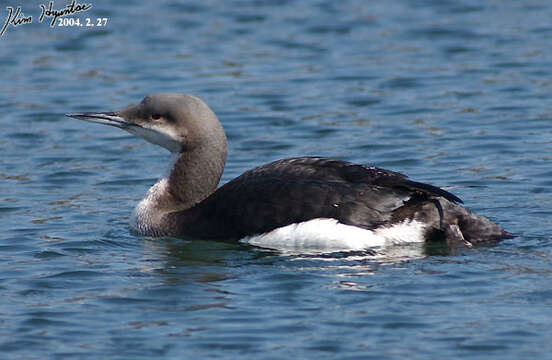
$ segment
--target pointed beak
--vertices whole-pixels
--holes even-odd
[[[66,114],[66,116],[85,121],[117,127],[126,130],[130,128],[139,126],[137,124],[131,123],[126,120],[117,112],[83,112],[81,113],[72,113]]]
[[[72,113],[66,114],[66,116],[80,120],[101,124],[113,126],[124,130],[131,134],[142,138],[149,142],[163,147],[172,152],[177,152],[181,151],[182,147],[178,140],[174,139],[172,133],[164,131],[165,130],[149,126],[148,124],[142,125],[138,123],[130,122],[122,117],[120,112],[83,112],[81,113]]]

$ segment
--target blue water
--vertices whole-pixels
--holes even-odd
[[[38,21],[39,2],[23,2],[24,15],[33,15],[34,23],[9,28],[0,39],[0,231],[0,358],[13,359],[172,359],[240,358],[265,359],[299,358],[342,359],[547,358],[552,351],[552,102],[552,3],[545,1],[261,1],[120,2],[94,1],[92,10],[74,16],[109,19],[103,28],[51,27]],[[130,235],[128,221],[132,208],[163,171],[169,156],[165,151],[113,128],[79,122],[62,116],[66,112],[114,110],[159,91],[192,93],[204,99],[217,113],[229,136],[229,153],[223,183],[257,165],[279,158],[302,155],[320,155],[380,166],[408,174],[413,179],[451,188],[471,209],[496,221],[517,237],[494,246],[449,253],[441,249],[407,249],[390,259],[342,254],[319,256],[280,254],[242,245],[173,239],[153,240]],[[7,17],[2,5],[0,22]]]

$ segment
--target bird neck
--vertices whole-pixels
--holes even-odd
[[[200,146],[190,151],[174,153],[171,165],[167,174],[150,188],[146,196],[135,208],[133,219],[133,225],[140,234],[152,236],[172,236],[175,224],[169,224],[169,214],[175,212],[189,209],[206,198],[216,190],[223,171],[226,159],[226,143],[224,142],[221,147],[215,144]]]
[[[226,159],[226,150],[213,154],[213,148],[206,146],[202,146],[192,151],[173,154],[173,164],[167,176],[167,191],[175,205],[175,210],[182,210],[190,208],[203,200],[215,191],[217,187],[223,172]]]

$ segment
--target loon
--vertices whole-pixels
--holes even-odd
[[[400,173],[374,167],[321,157],[298,157],[279,160],[257,167],[218,187],[225,166],[227,151],[226,135],[215,113],[200,99],[191,95],[168,93],[149,94],[139,103],[114,112],[90,112],[70,113],[65,116],[96,123],[114,126],[169,150],[174,156],[169,172],[150,188],[144,199],[138,203],[133,214],[131,227],[138,235],[153,237],[171,237],[244,242],[258,246],[278,249],[301,248],[323,248],[333,250],[360,250],[400,243],[437,241],[458,247],[494,243],[513,236],[485,217],[476,214],[461,206],[462,200],[441,188],[412,180]]]

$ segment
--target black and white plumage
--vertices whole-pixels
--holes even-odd
[[[217,189],[226,159],[226,138],[222,127],[216,116],[203,101],[190,95],[172,94],[153,94],[146,97],[141,103],[116,112],[67,114],[71,117],[118,127],[171,151],[174,158],[169,174],[152,187],[135,209],[133,225],[138,233],[148,236],[167,236],[221,240],[225,241],[240,240],[256,245],[276,248],[319,247],[340,250],[359,250],[390,243],[432,241],[443,241],[456,246],[495,242],[512,236],[486,218],[475,214],[460,205],[462,201],[454,195],[438,187],[413,181],[402,174],[378,168],[320,157],[302,157],[279,160],[250,170]]]

